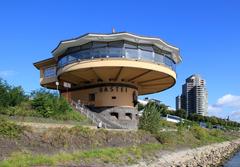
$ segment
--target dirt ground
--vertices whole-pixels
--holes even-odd
[[[95,129],[86,128],[78,127],[66,127],[58,126],[54,125],[41,127],[42,126],[34,127],[38,125],[34,124],[36,125],[30,126],[28,125],[21,136],[17,138],[11,138],[0,136],[0,160],[6,158],[13,153],[23,151],[30,152],[34,154],[44,153],[45,154],[53,154],[62,151],[70,152],[80,150],[86,150],[90,149],[108,147],[129,146],[148,143],[152,143],[157,142],[155,138],[152,135],[145,132],[137,131],[111,131],[100,129],[101,130]]]

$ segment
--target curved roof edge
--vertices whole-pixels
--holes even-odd
[[[175,62],[175,63],[179,63],[183,60],[182,59],[179,53],[179,48],[178,48],[167,43],[159,38],[153,37],[141,36],[126,32],[120,32],[116,33],[107,34],[95,33],[88,33],[73,39],[65,40],[60,41],[58,45],[52,52],[53,56],[57,57],[65,52],[67,48],[82,45],[89,42],[94,41],[107,41],[124,40],[131,41],[136,43],[153,44],[162,49],[168,51],[172,53],[173,57],[172,57]]]

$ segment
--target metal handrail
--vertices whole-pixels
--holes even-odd
[[[74,105],[76,109],[82,113],[83,114],[87,116],[87,118],[91,119],[93,122],[94,123],[98,125],[101,121],[104,128],[110,127],[109,125],[96,117],[95,114],[91,113],[93,112],[91,111],[87,108],[86,108],[84,104],[78,103],[72,100],[72,105]]]
[[[102,119],[106,119],[104,118],[100,119],[95,116],[97,115],[93,114],[93,112],[86,107],[85,104],[79,102],[75,102],[73,99],[71,104],[74,106],[75,106],[75,108],[83,114],[87,116],[87,118],[91,119],[93,122],[94,123],[98,125],[101,121],[102,123],[104,128],[107,128],[112,126],[102,120]],[[116,122],[112,123],[122,129],[127,129],[129,128]]]

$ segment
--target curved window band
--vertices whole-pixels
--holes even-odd
[[[86,50],[82,50],[74,53],[69,54],[61,58],[58,62],[58,68],[61,68],[69,64],[79,61],[94,59],[101,58],[121,58],[134,60],[145,61],[154,63],[164,65],[174,71],[176,71],[176,65],[173,60],[168,57],[165,55],[159,54],[153,51],[149,51],[135,48],[122,48],[112,47],[106,46],[108,47],[91,48]]]

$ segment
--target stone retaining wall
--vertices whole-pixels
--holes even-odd
[[[232,154],[239,150],[240,146],[240,139],[229,142],[230,141],[205,146],[193,149],[184,150],[175,152],[167,152],[161,153],[156,161],[150,163],[145,162],[141,162],[141,163],[137,165],[133,165],[133,167],[195,167],[220,166],[227,159],[232,156]]]

